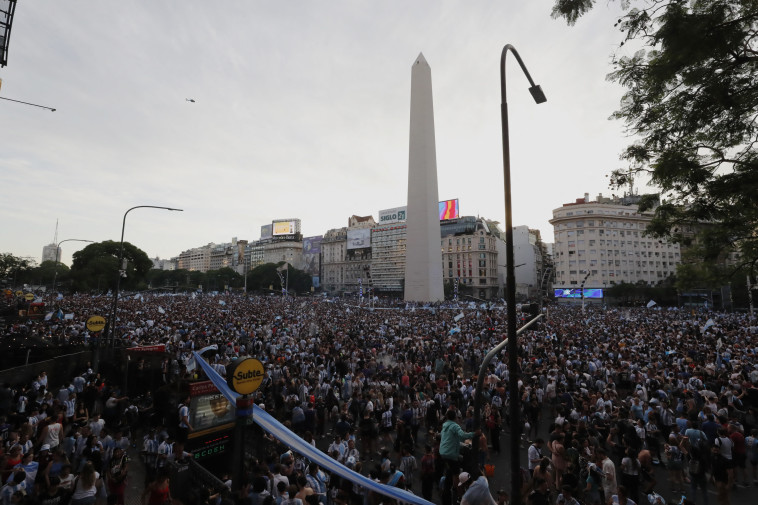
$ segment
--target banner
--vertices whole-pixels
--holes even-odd
[[[433,505],[432,503],[407,491],[391,486],[376,482],[346,467],[299,437],[260,407],[253,404],[253,421],[267,432],[292,449],[324,469],[367,489],[402,502],[414,505]],[[196,352],[193,354],[197,362],[209,378],[229,401],[236,403],[236,399],[239,395],[231,390],[224,379]]]

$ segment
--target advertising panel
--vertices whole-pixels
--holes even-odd
[[[347,232],[347,249],[350,250],[352,249],[371,248],[371,229],[366,228],[364,229],[349,229]]]
[[[460,217],[459,210],[459,199],[453,199],[439,202],[439,218],[441,221],[444,220],[456,219]]]
[[[295,221],[280,221],[272,223],[273,227],[273,236],[284,235],[293,235],[297,232],[296,227]]]
[[[269,239],[272,237],[273,233],[273,226],[272,224],[269,224],[261,226],[261,234],[260,236],[261,240]]]
[[[380,210],[378,214],[378,224],[383,225],[406,221],[407,206],[392,208],[390,209]]]
[[[566,288],[564,289],[554,289],[554,294],[555,298],[571,298],[582,299],[582,289],[578,288]],[[603,290],[600,288],[584,288],[584,299],[603,299]]]
[[[218,430],[231,428],[235,420],[235,406],[226,399],[209,380],[191,384],[190,391],[189,419],[193,429],[188,438],[194,438]]]
[[[304,266],[303,270],[311,276],[317,276],[319,273],[319,266],[321,247],[323,236],[315,236],[311,237],[303,237],[303,258]]]

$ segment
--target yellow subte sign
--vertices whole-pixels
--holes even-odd
[[[102,331],[106,324],[106,320],[101,316],[92,316],[87,320],[86,325],[87,329],[92,332],[97,332]]]
[[[265,375],[264,370],[264,366],[260,360],[253,358],[247,358],[239,361],[227,375],[227,383],[231,389],[240,394],[245,395],[255,392],[260,386]]]

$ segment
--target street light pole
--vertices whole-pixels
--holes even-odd
[[[520,402],[518,384],[519,379],[517,353],[518,349],[516,324],[515,275],[512,210],[508,112],[506,88],[506,56],[510,50],[530,83],[529,91],[537,104],[544,103],[546,98],[540,86],[535,84],[516,49],[508,43],[502,50],[500,61],[501,113],[504,177],[506,253],[506,304],[507,308],[508,364],[509,377],[508,390],[510,406],[509,416],[511,421],[510,442],[511,477],[511,505],[521,505],[520,486],[521,479],[520,470],[520,448],[521,428]],[[475,419],[475,423],[480,423],[480,419]]]
[[[70,241],[76,241],[92,243],[92,240],[78,239],[66,239],[61,241],[56,244],[56,256],[54,273],[53,288],[53,294],[56,290],[57,272],[58,274],[57,267],[60,261],[59,257],[60,253],[60,244]]]
[[[116,314],[121,278],[126,276],[126,270],[123,264],[124,237],[126,217],[130,211],[140,208],[149,208],[166,210],[171,211],[183,211],[183,209],[179,209],[159,206],[145,205],[131,207],[124,214],[122,222],[122,228],[120,244],[117,277],[117,283],[112,305],[110,317],[109,334],[108,339],[111,347],[115,341],[115,334]]]

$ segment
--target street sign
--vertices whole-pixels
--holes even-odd
[[[264,377],[264,368],[262,362],[254,358],[247,358],[239,361],[227,375],[227,384],[236,392],[242,395],[247,395],[256,391],[260,386]]]
[[[106,320],[101,316],[91,316],[87,321],[86,326],[89,331],[94,332],[98,332],[103,330],[106,324]]]

